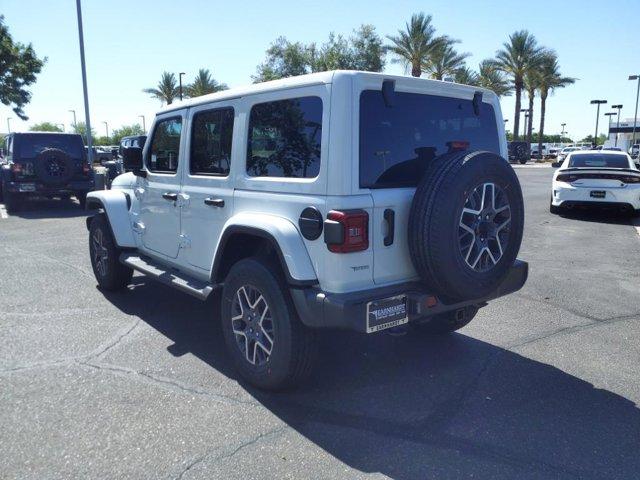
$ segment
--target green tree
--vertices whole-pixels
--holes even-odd
[[[472,69],[465,66],[457,69],[454,73],[454,82],[462,84],[475,86],[479,86],[479,77],[477,73]]]
[[[479,66],[478,85],[493,91],[499,97],[510,95],[512,90],[510,83],[503,73],[497,68],[495,63],[491,60],[483,60]]]
[[[4,16],[0,14],[0,103],[11,107],[16,115],[23,120],[28,120],[23,108],[31,99],[31,94],[27,88],[35,82],[37,74],[39,74],[47,59],[39,59],[36,54],[31,44],[26,45],[14,42],[4,21]]]
[[[123,137],[130,136],[140,135],[144,135],[145,133],[140,125],[141,124],[134,124],[132,125],[124,125],[117,129],[114,129],[111,133],[110,140],[112,145],[118,145]]]
[[[603,145],[607,139],[608,138],[606,134],[601,133],[600,135],[599,133],[597,140],[596,145]],[[589,135],[580,140],[580,143],[586,143],[592,145],[594,144],[594,139],[593,135]]]
[[[542,137],[544,135],[546,108],[546,104],[548,95],[558,88],[563,88],[574,83],[577,79],[570,77],[561,76],[557,55],[555,52],[549,51],[543,58],[539,72],[539,87],[541,103],[540,110],[540,118],[539,133]],[[539,141],[539,151],[541,151],[541,146]]]
[[[453,41],[450,40],[446,42],[442,42],[434,48],[430,56],[425,60],[421,66],[423,72],[427,73],[430,77],[438,80],[442,80],[447,76],[455,76],[457,72],[465,67],[465,59],[471,55],[468,53],[458,53],[453,47]]]
[[[175,74],[165,71],[162,75],[161,79],[156,88],[149,88],[143,89],[143,92],[148,94],[157,99],[163,104],[165,103],[169,105],[179,96],[179,90],[175,75]]]
[[[85,145],[87,145],[87,135],[86,137],[87,130],[85,122],[79,121],[73,128],[74,133],[80,134],[83,138]],[[94,129],[92,127],[91,132],[92,139],[96,137],[96,134]]]
[[[196,97],[228,89],[228,86],[215,80],[208,69],[200,69],[193,82],[186,87],[186,96],[191,97]]]
[[[528,113],[527,131],[525,132],[526,140],[531,144],[532,138],[534,111],[534,101],[536,92],[539,86],[539,79],[538,70],[533,68],[526,71],[524,78],[524,90],[526,91],[528,98]]]
[[[319,47],[315,43],[305,44],[298,42],[291,42],[284,37],[278,37],[266,51],[266,60],[257,67],[257,73],[252,78],[255,83],[316,72],[338,69],[374,71],[381,71],[384,67],[384,57],[385,53],[382,41],[372,25],[363,25],[358,29],[353,31],[353,35],[347,39],[332,32],[329,36],[328,41]]]
[[[539,63],[544,50],[538,45],[534,36],[524,29],[511,34],[508,42],[503,43],[503,48],[496,53],[496,66],[510,78],[515,89],[515,107],[513,129],[514,137],[517,138],[519,134],[519,127],[521,104],[521,96],[524,85],[524,78],[527,71],[535,67]]]
[[[29,129],[30,131],[51,132],[64,132],[58,125],[51,122],[45,122],[47,121],[39,123],[32,125]]]
[[[397,35],[393,36],[387,36],[391,43],[385,48],[394,55],[394,62],[402,62],[406,67],[410,67],[412,76],[416,77],[420,77],[422,72],[422,67],[430,58],[433,52],[438,46],[447,41],[447,37],[442,37],[436,36],[436,30],[432,23],[432,15],[418,14],[413,14],[409,22],[405,24],[405,29],[398,31]]]

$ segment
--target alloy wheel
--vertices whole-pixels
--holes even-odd
[[[261,366],[267,363],[273,351],[274,343],[274,326],[270,308],[264,296],[256,287],[249,285],[244,285],[237,290],[232,303],[232,329],[238,347],[250,364],[257,366]]]
[[[94,231],[92,238],[92,250],[95,268],[102,277],[106,276],[108,272],[108,267],[107,262],[109,258],[109,254],[105,244],[103,231],[99,228]]]

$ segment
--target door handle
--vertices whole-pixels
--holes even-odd
[[[225,201],[222,199],[206,198],[203,202],[207,205],[221,208],[225,206]]]
[[[388,231],[387,229],[387,234],[384,238],[383,242],[385,246],[389,246],[393,244],[394,240],[395,220],[395,214],[394,210],[390,209],[385,209],[383,216],[387,223]]]
[[[163,194],[162,193],[162,197],[166,200],[171,201],[177,201],[178,195],[177,193],[168,192]]]

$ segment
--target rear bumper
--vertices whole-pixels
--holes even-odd
[[[574,186],[568,186],[560,182],[553,184],[552,199],[552,204],[556,206],[570,208],[582,206],[594,206],[633,209],[640,209],[640,186],[630,185],[624,187]],[[599,191],[604,192],[605,198],[594,197],[590,196],[592,191]]]
[[[307,326],[313,328],[336,328],[352,330],[360,332],[366,332],[367,303],[399,295],[407,295],[408,322],[451,311],[455,311],[470,305],[483,306],[490,300],[512,293],[522,288],[528,276],[528,263],[520,260],[516,260],[502,283],[496,290],[486,297],[448,304],[442,302],[438,299],[434,306],[427,307],[427,299],[434,296],[419,283],[407,283],[362,291],[337,294],[324,292],[317,288],[291,289],[292,298],[301,321]]]
[[[88,180],[73,180],[62,185],[47,185],[40,183],[37,181],[30,181],[26,180],[18,182],[7,182],[6,187],[8,192],[29,195],[52,195],[79,192],[84,191],[88,192],[94,189],[95,185],[93,178]]]

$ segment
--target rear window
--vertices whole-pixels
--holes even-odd
[[[491,105],[481,102],[479,116],[474,113],[472,101],[431,95],[396,92],[393,106],[386,107],[381,90],[365,90],[360,97],[360,187],[366,188],[414,187],[418,184],[428,165],[434,158],[455,149],[484,150],[500,154],[500,147],[495,115]]]
[[[630,168],[630,166],[626,156],[613,154],[612,155],[592,153],[586,154],[575,155],[571,157],[568,166],[569,168],[592,167],[596,168],[600,167],[611,168]]]
[[[70,157],[79,158],[83,158],[84,152],[84,147],[82,137],[74,135],[46,134],[27,135],[20,135],[16,136],[16,154],[23,158],[34,158],[45,149],[50,148],[57,148],[67,153]]]

